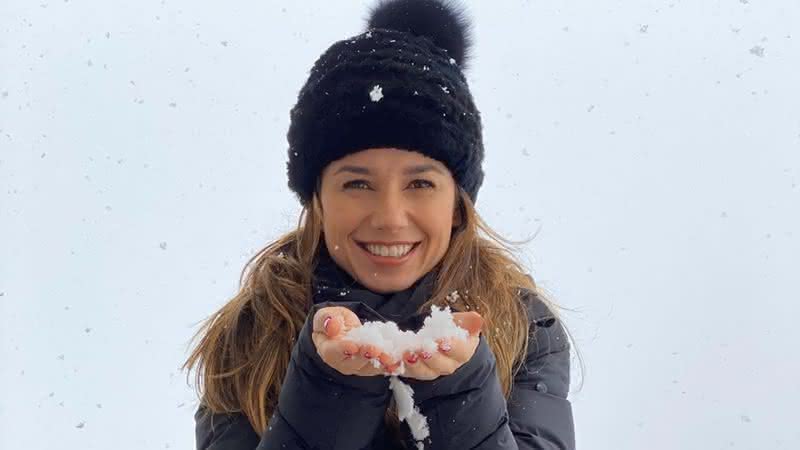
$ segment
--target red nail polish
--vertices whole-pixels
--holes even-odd
[[[418,357],[416,354],[412,354],[412,355],[406,358],[406,361],[411,364],[413,364],[417,362],[418,361]]]
[[[330,322],[332,318],[331,316],[327,316],[324,320],[323,325],[324,330],[327,332],[327,329]]]
[[[365,352],[364,355],[365,358],[370,359],[372,358],[372,356],[370,352]]]
[[[450,351],[452,349],[450,344],[446,342],[443,342],[439,347],[442,352],[446,353]]]
[[[421,354],[422,358],[425,360],[430,359],[433,355],[430,353],[426,351],[423,351]]]

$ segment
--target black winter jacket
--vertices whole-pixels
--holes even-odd
[[[404,444],[389,435],[383,424],[385,410],[390,402],[389,378],[384,376],[366,377],[343,375],[322,361],[311,338],[312,317],[324,306],[347,306],[363,320],[393,320],[403,329],[419,330],[425,317],[414,313],[429,298],[434,278],[433,272],[424,276],[407,290],[389,295],[374,294],[356,282],[337,266],[323,250],[315,273],[314,302],[294,347],[276,410],[271,418],[268,428],[260,438],[242,413],[210,414],[202,402],[195,413],[197,450],[282,450],[303,449],[369,450],[416,448],[406,424],[401,424],[406,435]],[[414,402],[428,421],[431,435],[423,442],[428,450],[465,449],[505,450],[518,449],[575,449],[575,442],[571,404],[567,399],[570,377],[570,346],[565,331],[549,309],[532,293],[521,290],[521,300],[526,304],[532,337],[524,366],[515,374],[510,398],[506,403],[496,371],[496,360],[482,333],[474,356],[452,374],[429,382],[399,377],[414,389]]]

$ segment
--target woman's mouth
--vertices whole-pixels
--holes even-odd
[[[358,245],[369,257],[375,264],[390,265],[398,265],[403,263],[409,259],[415,252],[421,242],[408,242],[389,244],[382,244],[361,242],[355,241]]]

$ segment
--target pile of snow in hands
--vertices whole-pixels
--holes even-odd
[[[431,309],[431,315],[425,319],[423,326],[418,332],[400,330],[395,322],[366,322],[359,327],[349,331],[344,338],[361,345],[365,344],[374,345],[392,357],[393,361],[400,361],[400,365],[396,373],[391,375],[390,388],[393,392],[398,411],[399,420],[407,422],[416,441],[418,449],[424,449],[422,440],[429,436],[429,430],[427,419],[413,403],[413,389],[407,384],[401,381],[397,376],[405,374],[405,362],[403,358],[404,352],[418,352],[425,351],[431,353],[437,352],[438,347],[437,340],[445,338],[466,340],[468,336],[467,330],[458,326],[454,321],[450,307],[441,309],[433,305]],[[376,357],[373,361],[374,367],[380,367],[380,363]]]

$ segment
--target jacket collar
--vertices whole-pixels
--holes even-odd
[[[326,246],[322,242],[318,255],[312,281],[312,289],[313,303],[330,302],[349,302],[356,301],[364,303],[387,320],[391,320],[397,323],[401,329],[410,327],[415,329],[422,326],[417,311],[431,296],[436,278],[436,270],[432,270],[416,281],[409,287],[402,291],[384,294],[373,292],[354,279],[334,261],[327,250]]]

